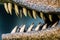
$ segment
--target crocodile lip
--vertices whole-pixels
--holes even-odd
[[[40,11],[48,13],[46,12],[60,12],[60,1],[56,0],[16,0],[18,1],[14,0],[13,0],[14,2],[22,5],[28,8],[33,9],[40,12]]]

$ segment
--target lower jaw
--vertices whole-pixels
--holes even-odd
[[[55,39],[59,40],[60,38],[60,24],[55,27],[48,28],[40,31],[35,31],[25,32],[21,32],[17,33],[16,31],[16,33],[12,33],[2,34],[2,40],[57,40]]]
[[[45,30],[38,31],[34,31],[23,33],[25,32],[21,33],[22,32],[18,33],[16,33],[10,34],[12,33],[4,34],[2,36],[2,40],[57,40],[55,39],[59,40],[60,38],[60,29],[59,24],[57,27],[45,29]]]

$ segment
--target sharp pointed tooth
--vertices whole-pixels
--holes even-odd
[[[27,32],[30,32],[32,29],[34,25],[34,23],[32,23],[28,29]]]
[[[24,6],[23,11],[23,13],[26,17],[27,15],[27,10]]]
[[[44,15],[41,11],[40,13],[40,16],[44,21],[45,19]]]
[[[7,3],[4,3],[4,7],[7,13],[9,13],[8,8],[8,7]]]
[[[38,31],[41,25],[40,22],[35,29],[35,31]]]
[[[37,15],[36,11],[34,10],[32,11],[34,19],[36,19]]]
[[[49,18],[51,22],[52,20],[52,15],[49,15]]]
[[[15,33],[17,29],[18,26],[14,26],[16,27],[11,31],[11,33]]]
[[[11,15],[12,15],[12,4],[10,3],[8,3],[8,9]]]
[[[28,13],[29,17],[33,18],[32,17],[31,12],[28,10]]]
[[[23,13],[21,9],[20,11],[20,16],[22,19],[22,13]]]
[[[17,5],[15,4],[14,3],[15,11],[15,12],[18,17],[19,13],[19,10]]]
[[[24,32],[25,26],[26,25],[23,25],[20,30],[20,32]]]
[[[22,25],[18,27],[17,32],[20,32],[21,28],[23,25]]]
[[[41,30],[46,29],[47,25],[46,23],[42,28],[43,29]]]
[[[52,27],[56,27],[56,26],[58,23],[59,22],[55,22],[52,26]]]

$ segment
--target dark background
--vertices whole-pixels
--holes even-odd
[[[43,20],[41,20],[38,16],[36,20],[32,18],[28,17],[30,16],[27,17],[23,16],[23,18],[20,18],[15,15],[14,11],[14,9],[12,13],[14,14],[12,15],[7,14],[5,10],[3,5],[0,4],[0,40],[1,40],[2,33],[3,34],[10,33],[13,28],[17,25],[20,26],[22,24],[26,24],[26,27],[30,27],[29,26],[33,21],[35,25],[36,26],[39,22],[44,23]]]

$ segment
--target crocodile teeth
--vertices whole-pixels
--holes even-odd
[[[20,30],[19,32],[24,32],[25,26],[27,25],[23,25]]]
[[[27,15],[27,10],[24,6],[23,8],[23,13],[26,17]]]
[[[40,16],[44,21],[45,19],[44,15],[41,11],[40,13]]]
[[[59,22],[55,22],[52,26],[52,27],[56,27],[56,26],[58,23]]]
[[[11,31],[11,33],[15,33],[17,29],[18,26],[14,26],[16,27]]]
[[[18,27],[17,32],[20,32],[20,30],[23,25],[22,25]]]
[[[15,12],[18,17],[19,13],[19,10],[17,5],[15,4],[14,3],[15,11]]]
[[[42,30],[46,29],[47,25],[46,23],[42,28]]]
[[[35,31],[38,31],[41,25],[40,22],[35,29]]]
[[[11,16],[12,14],[12,4],[10,3],[8,3],[8,9],[10,13]]]
[[[9,13],[8,8],[8,7],[7,3],[4,3],[4,7],[7,13]]]
[[[37,15],[35,10],[32,11],[34,19],[36,19]]]
[[[32,29],[34,25],[34,23],[32,23],[28,29],[27,32],[30,32]]]
[[[28,13],[29,17],[31,17],[32,19],[31,13],[28,9]]]
[[[52,21],[52,15],[49,15],[49,20]]]
[[[21,9],[20,11],[20,16],[22,19],[22,13],[23,13]]]

